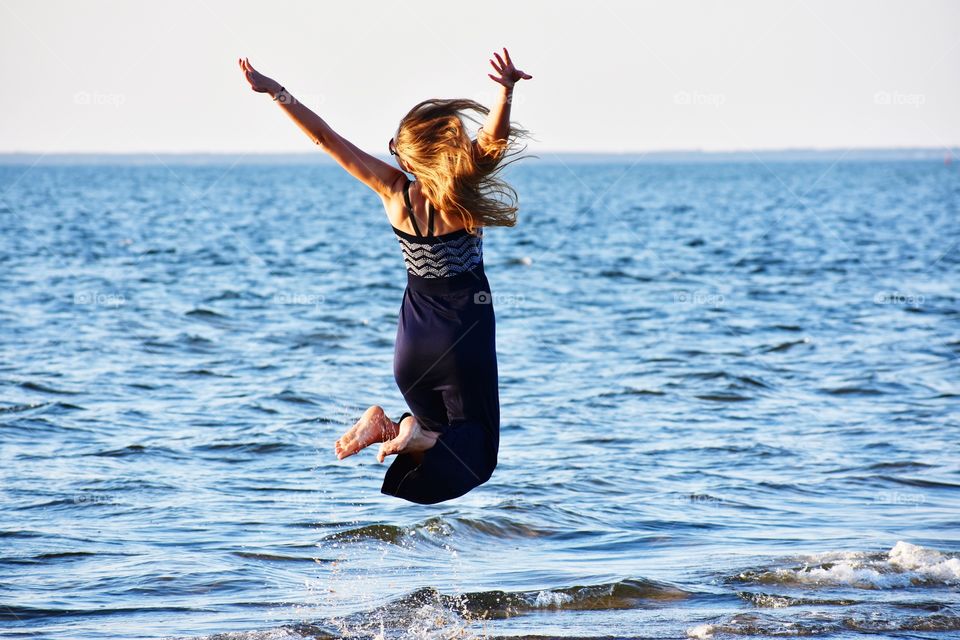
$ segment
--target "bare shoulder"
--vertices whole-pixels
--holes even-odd
[[[387,192],[381,194],[381,199],[388,219],[392,226],[400,228],[406,216],[405,203],[403,194],[405,185],[409,179],[405,173],[399,172],[394,181],[390,184]]]

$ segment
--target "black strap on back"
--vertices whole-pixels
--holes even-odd
[[[409,189],[412,182],[408,179],[404,187],[404,196],[405,202],[412,225],[417,237],[423,237],[418,227],[415,217],[409,194]],[[434,220],[434,208],[428,200],[426,204],[428,211],[428,228],[427,237],[433,236]]]
[[[404,197],[406,206],[410,220],[417,237],[423,237],[417,225],[413,209],[409,195],[409,189],[411,182],[408,178],[405,184],[404,189]]]

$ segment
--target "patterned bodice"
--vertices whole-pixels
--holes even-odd
[[[404,186],[404,200],[411,223],[416,235],[409,234],[393,227],[400,243],[408,273],[425,278],[446,278],[470,271],[482,263],[482,228],[477,236],[463,229],[438,236],[433,235],[434,217],[434,209],[430,203],[426,202],[429,218],[426,236],[421,233],[414,216],[409,193],[411,183],[408,179]]]
[[[474,235],[462,229],[451,233],[438,236],[417,237],[394,228],[401,247],[405,264],[408,272],[417,276],[428,278],[442,278],[454,276],[469,271],[482,263],[482,235]]]

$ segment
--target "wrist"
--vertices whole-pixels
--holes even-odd
[[[281,86],[272,97],[274,101],[281,105],[292,105],[297,103],[296,99],[292,95],[291,93]]]

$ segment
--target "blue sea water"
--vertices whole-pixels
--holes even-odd
[[[392,377],[393,340],[405,278],[400,251],[377,197],[336,166],[320,165],[13,165],[0,167],[0,634],[12,638],[214,638],[221,639],[567,637],[574,638],[718,638],[805,636],[820,638],[959,638],[960,616],[960,171],[933,161],[596,164],[531,160],[507,168],[522,201],[518,227],[489,230],[483,247],[497,318],[502,424],[500,462],[492,480],[461,499],[431,507],[406,503],[379,493],[384,470],[372,449],[340,462],[332,443],[372,403],[397,416],[405,409]]]

